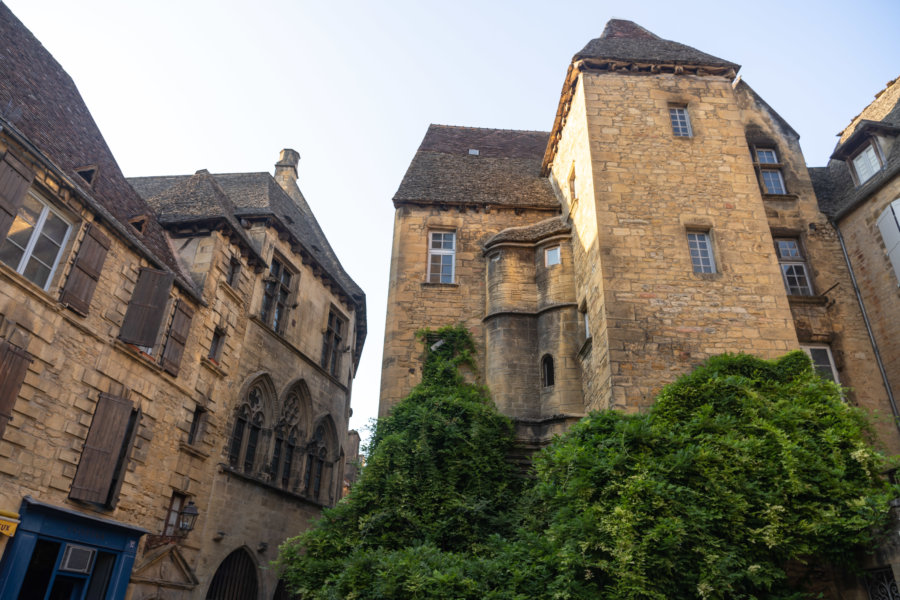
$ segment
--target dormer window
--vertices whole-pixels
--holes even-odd
[[[851,164],[857,180],[857,185],[862,185],[876,174],[882,167],[882,163],[881,158],[873,142],[868,142],[857,154],[850,159]]]

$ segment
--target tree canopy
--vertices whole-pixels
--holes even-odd
[[[870,445],[871,434],[863,414],[843,401],[839,387],[818,377],[805,354],[796,351],[774,362],[743,355],[719,355],[664,389],[648,412],[630,415],[615,411],[594,412],[535,456],[532,473],[524,479],[506,459],[513,444],[512,424],[495,410],[484,388],[464,382],[457,367],[472,363],[473,343],[465,330],[458,327],[422,333],[427,346],[422,383],[375,426],[367,464],[349,497],[327,511],[317,527],[283,544],[279,563],[287,586],[304,599],[370,598],[573,599],[778,599],[799,597],[789,589],[786,566],[812,560],[846,565],[886,522],[888,502],[898,491],[880,475],[887,463]]]

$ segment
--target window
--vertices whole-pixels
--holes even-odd
[[[0,248],[0,260],[33,283],[44,289],[48,288],[69,235],[70,227],[69,223],[50,207],[48,203],[32,191],[28,191]]]
[[[783,195],[787,193],[777,153],[774,149],[756,147],[755,152],[756,162],[755,166],[759,171],[764,193],[774,195]]]
[[[207,357],[212,361],[218,364],[221,358],[224,345],[225,335],[225,331],[220,328],[215,328],[212,338]]]
[[[140,421],[140,411],[135,409],[131,402],[109,394],[101,393],[99,397],[77,469],[69,494],[70,498],[114,508],[137,428]]]
[[[686,107],[670,106],[669,109],[669,114],[673,130],[673,134],[677,137],[692,137],[692,130],[688,113]]]
[[[869,600],[900,600],[900,594],[891,566],[869,570],[864,572],[865,581],[867,593]]]
[[[180,525],[180,514],[187,502],[187,496],[179,492],[173,492],[168,511],[166,517],[163,530],[163,535],[170,536],[175,536],[181,534]]]
[[[874,143],[870,142],[850,160],[857,179],[857,185],[861,185],[867,181],[879,171],[882,167],[881,158],[875,147]]]
[[[187,444],[191,445],[195,445],[201,442],[205,432],[208,413],[207,409],[201,406],[197,406],[193,413],[187,440]]]
[[[335,441],[323,422],[316,426],[311,442],[307,446],[307,458],[304,471],[303,484],[304,494],[314,500],[321,502],[323,488],[328,491],[333,464]]]
[[[276,332],[283,333],[289,308],[289,300],[291,295],[293,274],[280,259],[273,258],[270,267],[270,272],[265,281],[264,295],[261,314],[261,318]]]
[[[542,387],[550,387],[555,384],[554,367],[554,362],[552,356],[546,354],[541,361],[541,373]]]
[[[814,370],[824,379],[837,383],[839,383],[838,372],[829,346],[825,345],[818,345],[816,346],[810,345],[808,346],[801,346],[801,349],[810,356]]]
[[[812,296],[813,292],[808,273],[807,265],[798,239],[792,238],[775,238],[775,244],[786,290],[789,295]]]
[[[226,283],[230,286],[237,287],[241,268],[240,260],[235,257],[231,257],[226,272]]]
[[[897,281],[900,282],[900,198],[896,198],[890,205],[888,205],[877,220],[877,224],[881,234],[885,247],[885,251],[893,268]]]
[[[254,473],[256,466],[257,451],[264,422],[264,416],[263,412],[266,393],[262,383],[257,383],[250,388],[244,401],[238,409],[229,447],[229,463],[231,467],[242,470],[247,473]]]
[[[545,249],[545,266],[548,267],[560,264],[561,262],[560,249],[559,245],[555,247]]]
[[[568,186],[570,202],[576,200],[576,174],[575,165],[573,164],[570,171],[568,178]]]
[[[431,283],[454,283],[455,273],[456,236],[454,232],[429,232],[429,257],[427,281]]]
[[[138,346],[148,354],[152,354],[161,326],[166,315],[170,292],[174,279],[174,274],[164,271],[147,268],[142,268],[139,273],[137,281],[123,321],[119,336],[119,340]]]
[[[11,419],[12,411],[27,372],[28,367],[34,358],[23,349],[13,345],[4,339],[0,343],[0,438],[2,438],[7,422]]]
[[[86,316],[110,246],[110,240],[95,223],[88,226],[60,297],[60,302],[77,313]]]
[[[270,475],[273,483],[285,489],[291,489],[296,486],[295,469],[295,463],[300,432],[299,428],[301,399],[298,392],[294,389],[286,398],[279,421],[275,428],[274,435],[274,445],[270,469]]]
[[[585,339],[588,339],[592,337],[590,329],[589,317],[586,311],[582,313],[583,317],[584,327]]]
[[[346,334],[346,327],[347,321],[332,308],[329,312],[327,326],[323,340],[323,348],[321,362],[321,366],[327,370],[333,377],[338,377],[340,372],[341,355],[343,354],[342,344]]]
[[[692,264],[694,273],[716,273],[716,267],[711,244],[710,236],[708,232],[688,232],[687,236]]]

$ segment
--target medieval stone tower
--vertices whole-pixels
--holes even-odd
[[[501,411],[514,418],[522,445],[536,446],[591,410],[607,408],[635,411],[649,406],[659,389],[714,354],[742,351],[770,359],[802,346],[823,374],[854,388],[852,401],[882,415],[891,412],[834,232],[818,207],[796,132],[737,76],[739,65],[659,37],[629,21],[612,20],[569,64],[552,128],[549,133],[431,125],[394,198],[396,211],[382,381],[381,415],[417,382],[420,350],[413,338],[416,329],[463,322],[479,341],[480,374]],[[878,425],[884,444],[898,449],[897,430],[889,418]]]

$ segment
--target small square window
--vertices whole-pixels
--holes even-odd
[[[70,230],[70,224],[50,207],[48,203],[33,192],[28,192],[10,228],[6,238],[0,245],[0,260],[33,283],[46,290],[49,286],[68,239]]]
[[[545,249],[545,266],[548,267],[560,264],[561,262],[560,249],[559,245],[555,247]]]
[[[688,232],[687,235],[691,260],[694,273],[716,273],[716,267],[712,249],[710,237],[708,232]]]
[[[669,113],[673,131],[673,134],[677,137],[692,137],[692,130],[688,113],[686,107],[679,107],[669,106]]]

